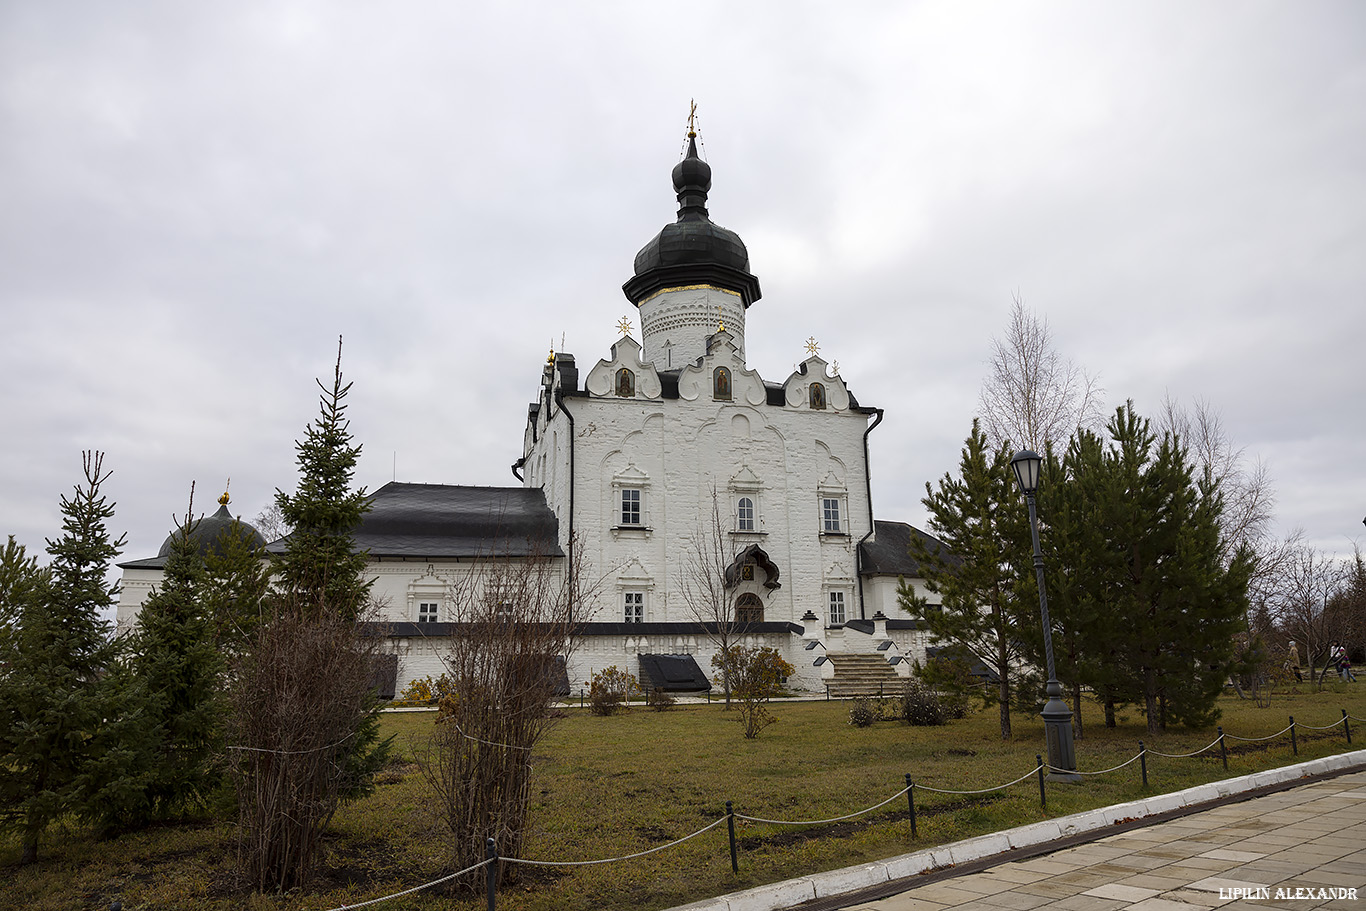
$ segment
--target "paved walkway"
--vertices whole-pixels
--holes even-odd
[[[1261,797],[1217,807],[1029,859],[1001,863],[984,870],[928,883],[887,898],[841,905],[851,911],[1030,911],[1037,908],[1100,911],[1130,908],[1140,911],[1198,911],[1225,906],[1291,909],[1344,908],[1366,911],[1366,772],[1354,772]],[[1355,888],[1355,898],[1343,893]]]

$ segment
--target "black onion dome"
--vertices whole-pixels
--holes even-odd
[[[253,526],[230,515],[226,495],[220,501],[220,509],[214,514],[201,519],[191,533],[191,538],[200,554],[212,553],[221,556],[223,549],[223,536],[233,533],[235,524],[237,534],[252,548],[262,548],[267,543],[262,535]],[[174,532],[165,540],[158,553],[158,558],[170,557],[174,540],[180,532]]]
[[[677,221],[664,227],[635,257],[633,278],[623,285],[623,292],[634,305],[662,288],[691,284],[711,284],[739,293],[746,308],[761,297],[758,279],[750,273],[747,248],[737,233],[715,224],[709,219],[706,203],[711,184],[711,166],[698,157],[694,133],[689,135],[688,154],[672,169],[672,180],[680,206]]]

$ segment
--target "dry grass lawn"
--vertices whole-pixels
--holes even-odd
[[[922,786],[958,790],[993,787],[1030,771],[1043,744],[1041,720],[1017,716],[1015,739],[1002,743],[994,709],[939,728],[917,728],[885,720],[863,729],[849,726],[847,702],[800,702],[774,705],[779,722],[749,741],[720,705],[681,706],[661,714],[638,708],[606,719],[571,708],[535,754],[529,859],[581,862],[635,853],[678,839],[721,817],[728,799],[740,814],[783,820],[811,820],[839,816],[879,803],[903,788],[906,773]],[[452,872],[443,851],[443,826],[411,755],[433,722],[431,714],[387,714],[385,724],[399,748],[375,795],[340,811],[327,838],[322,874],[308,892],[274,896],[252,895],[234,877],[234,829],[221,819],[161,827],[99,843],[76,826],[51,832],[37,865],[19,868],[17,843],[0,841],[0,906],[39,909],[104,909],[117,897],[126,909],[272,909],[327,909],[396,892]],[[854,821],[805,826],[740,823],[740,874],[731,873],[725,824],[681,845],[632,861],[581,867],[519,867],[519,881],[501,889],[497,906],[520,911],[663,908],[796,875],[879,859],[925,846],[1140,797],[1144,794],[1137,763],[1079,786],[1049,785],[1047,810],[1041,808],[1035,779],[976,799],[918,790],[919,839],[912,841],[904,797]],[[1340,725],[1324,733],[1299,732],[1299,757],[1293,756],[1288,736],[1263,744],[1232,741],[1227,773],[1215,750],[1193,759],[1149,758],[1150,794],[1348,750]],[[1325,693],[1280,694],[1267,709],[1232,697],[1224,699],[1222,724],[1228,733],[1254,738],[1282,729],[1293,714],[1301,725],[1330,725],[1347,712],[1366,718],[1366,685],[1332,684]],[[1077,744],[1081,770],[1108,769],[1134,756],[1140,739],[1152,750],[1180,754],[1203,747],[1216,737],[1213,729],[1173,732],[1147,739],[1141,716],[1131,710],[1116,729],[1104,730],[1098,710],[1087,716],[1087,737]],[[483,908],[482,897],[421,893],[374,906],[385,910]]]

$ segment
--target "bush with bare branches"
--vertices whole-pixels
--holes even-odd
[[[369,679],[381,637],[363,635],[356,623],[329,613],[310,617],[284,612],[258,628],[249,653],[236,669],[230,731],[233,779],[239,795],[240,859],[243,872],[254,887],[263,891],[284,891],[306,883],[312,873],[320,837],[342,800],[364,795],[386,751],[357,749],[358,744],[374,738],[374,698]]]
[[[553,721],[552,703],[557,693],[567,692],[566,665],[570,656],[574,626],[581,613],[580,573],[564,561],[536,555],[485,560],[483,568],[448,583],[446,602],[452,605],[452,636],[444,657],[451,688],[427,745],[415,751],[423,774],[437,796],[440,809],[451,835],[449,864],[458,870],[484,859],[487,839],[494,839],[502,855],[520,854],[529,806],[532,752]],[[504,879],[515,868],[503,868]]]

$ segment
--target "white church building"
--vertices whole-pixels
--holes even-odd
[[[868,443],[884,412],[857,400],[843,378],[808,345],[808,357],[781,381],[766,380],[746,362],[746,317],[762,294],[739,235],[710,221],[707,206],[712,174],[690,131],[687,152],[672,173],[679,214],[639,251],[623,291],[638,312],[641,344],[631,338],[627,320],[609,354],[582,372],[573,354],[556,351],[544,365],[513,471],[522,486],[501,488],[391,482],[373,492],[373,507],[354,534],[356,547],[368,551],[385,632],[398,662],[382,691],[443,670],[440,653],[452,646],[452,593],[499,540],[498,557],[541,556],[596,574],[595,597],[568,657],[567,682],[573,694],[595,672],[615,664],[651,686],[690,691],[707,687],[716,640],[680,590],[698,535],[719,539],[726,556],[725,591],[741,642],[774,647],[795,667],[792,689],[842,694],[893,689],[930,645],[924,626],[898,606],[897,587],[903,577],[925,595],[910,547],[912,536],[928,537],[905,523],[874,520],[869,472]],[[161,573],[168,547],[158,557],[124,563],[118,626],[126,630]],[[224,505],[202,537],[232,520]]]

